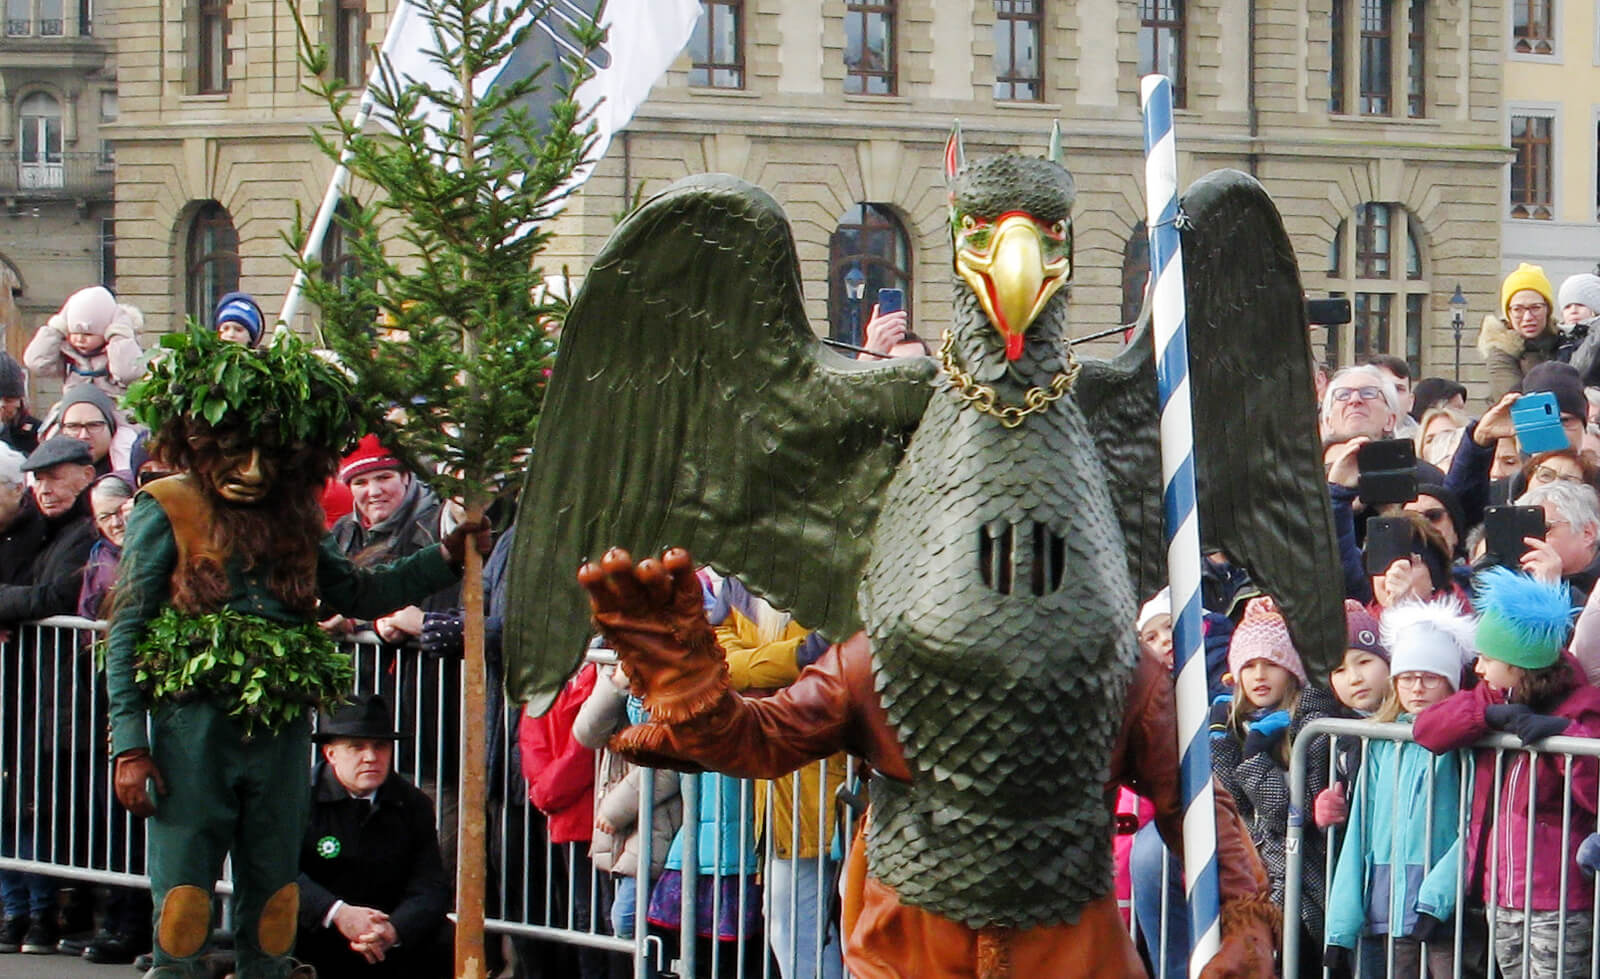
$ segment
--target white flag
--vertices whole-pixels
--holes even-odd
[[[655,83],[687,43],[702,9],[699,0],[607,0],[599,24],[607,33],[601,48],[585,53],[573,38],[572,26],[591,20],[602,0],[559,0],[542,7],[521,41],[497,72],[481,75],[474,86],[480,96],[499,84],[525,77],[547,64],[539,90],[520,102],[537,128],[547,123],[558,86],[568,77],[562,57],[583,56],[594,74],[577,89],[576,99],[595,124],[594,143],[584,164],[574,175],[569,188],[582,183],[605,153],[612,136],[626,126]],[[381,48],[402,83],[409,80],[447,90],[455,89],[457,80],[424,54],[440,47],[429,24],[413,0],[400,3]],[[441,110],[424,102],[424,110],[438,117],[429,121],[440,128],[448,121]]]

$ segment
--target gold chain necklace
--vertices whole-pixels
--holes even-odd
[[[1081,369],[1069,346],[1064,347],[1069,369],[1054,377],[1048,389],[1031,386],[1023,395],[1024,406],[997,405],[997,392],[991,387],[978,384],[970,374],[956,365],[954,355],[954,335],[947,329],[942,336],[942,342],[938,355],[942,366],[955,393],[981,413],[995,418],[1007,429],[1017,428],[1028,415],[1042,410],[1065,395],[1074,383]]]

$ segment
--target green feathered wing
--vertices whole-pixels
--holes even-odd
[[[1182,197],[1182,237],[1200,531],[1205,546],[1221,550],[1249,571],[1255,583],[1279,602],[1309,672],[1324,675],[1341,660],[1345,646],[1344,588],[1321,455],[1304,297],[1293,249],[1271,198],[1254,178],[1235,170],[1218,170],[1195,182]],[[1147,597],[1166,583],[1156,378],[1152,331],[1145,321],[1123,352],[1111,361],[1088,361],[1077,385],[1077,399],[1089,418],[1121,512],[1137,594]]]
[[[575,581],[576,568],[614,545],[639,557],[672,545],[689,548],[697,560],[736,574],[754,591],[826,635],[841,639],[861,627],[855,597],[882,494],[928,401],[935,364],[926,358],[871,364],[841,357],[820,343],[805,316],[798,259],[783,209],[763,190],[724,174],[679,180],[621,223],[595,260],[567,318],[519,509],[504,633],[508,694],[542,713],[581,659],[590,628],[587,599]]]

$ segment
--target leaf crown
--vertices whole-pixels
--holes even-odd
[[[165,335],[144,377],[131,387],[124,399],[125,408],[159,439],[202,423],[211,429],[242,431],[254,440],[342,449],[365,431],[362,410],[345,373],[289,331],[278,331],[270,343],[256,349],[221,339],[191,320],[186,331]]]

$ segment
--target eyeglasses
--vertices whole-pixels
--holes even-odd
[[[90,421],[88,422],[67,422],[62,424],[61,428],[64,433],[71,435],[83,435],[92,433],[109,427],[106,421]]]
[[[1518,319],[1530,316],[1543,316],[1549,311],[1549,305],[1542,303],[1526,305],[1512,305],[1507,309],[1512,318]]]
[[[1532,474],[1532,481],[1538,484],[1548,484],[1560,481],[1579,483],[1583,482],[1581,475],[1566,474],[1546,465],[1539,465]]]
[[[95,514],[94,520],[98,523],[122,524],[126,521],[120,506],[118,508],[104,513]]]
[[[1342,387],[1333,389],[1332,396],[1336,402],[1347,402],[1354,398],[1358,398],[1363,401],[1374,401],[1379,399],[1383,393],[1378,386],[1364,386],[1357,388]]]
[[[1395,676],[1394,680],[1397,686],[1404,685],[1420,688],[1424,690],[1436,689],[1448,682],[1445,677],[1436,674],[1423,672],[1406,672]]]
[[[1431,523],[1438,523],[1444,520],[1448,515],[1448,511],[1443,508],[1429,508],[1423,510],[1417,511],[1424,519]]]

